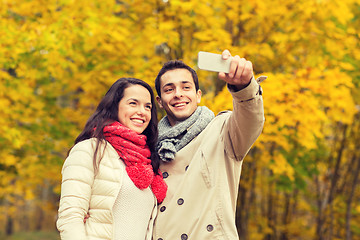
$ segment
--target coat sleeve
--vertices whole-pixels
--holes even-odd
[[[57,227],[60,233],[61,239],[70,240],[80,240],[87,239],[85,230],[85,226],[83,221],[86,214],[88,212],[92,186],[94,180],[93,157],[92,145],[90,140],[86,140],[75,145],[64,163],[62,171],[61,196],[59,205],[58,214]]]
[[[228,155],[233,158],[240,161],[244,158],[262,131],[265,119],[264,116],[264,112],[262,95],[262,91],[258,81],[253,78],[250,83],[246,88],[236,92],[232,91],[228,87],[233,97],[233,111],[225,124],[224,138],[225,144],[225,150]]]

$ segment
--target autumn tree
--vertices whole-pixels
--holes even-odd
[[[181,59],[197,70],[204,95],[201,103],[210,107],[215,113],[232,107],[231,98],[223,82],[217,80],[217,74],[197,69],[197,51],[220,53],[225,48],[253,62],[255,76],[267,75],[268,79],[262,83],[266,120],[263,132],[244,162],[238,202],[237,223],[241,239],[355,239],[360,236],[359,177],[360,154],[359,137],[360,62],[359,25],[360,4],[357,0],[301,1],[289,0],[285,1],[163,0],[94,0],[90,1],[52,0],[1,0],[0,5],[0,140],[0,221],[3,227],[0,231],[10,233],[21,230],[54,229],[60,187],[61,167],[69,149],[102,96],[111,84],[120,77],[129,76],[143,79],[153,86],[156,75],[165,61],[172,59]]]

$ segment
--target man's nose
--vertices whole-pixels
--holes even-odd
[[[176,97],[182,97],[184,95],[182,89],[176,89],[175,94]]]

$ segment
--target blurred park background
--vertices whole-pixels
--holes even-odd
[[[221,53],[224,48],[253,62],[255,76],[267,75],[268,79],[262,83],[266,120],[263,132],[244,162],[240,185],[236,220],[241,240],[341,240],[360,239],[360,42],[360,0],[186,0],[0,0],[0,239],[59,239],[55,226],[60,191],[61,167],[70,147],[99,101],[113,82],[123,76],[141,78],[154,87],[154,80],[163,63],[171,59],[181,59],[197,70],[204,95],[201,104],[209,106],[215,113],[232,108],[231,97],[215,74],[197,69],[197,51]]]

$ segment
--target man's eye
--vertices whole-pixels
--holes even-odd
[[[172,89],[170,88],[164,90],[165,93],[168,92],[172,91]]]

